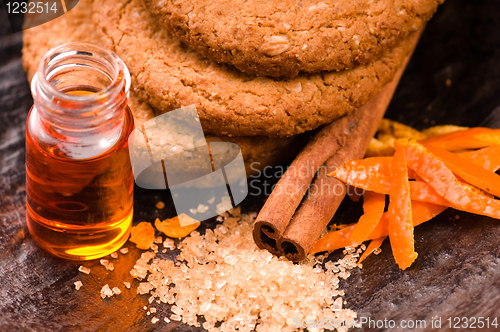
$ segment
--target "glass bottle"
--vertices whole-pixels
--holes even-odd
[[[115,251],[127,241],[130,231],[133,212],[133,179],[128,148],[128,137],[134,127],[133,117],[127,105],[130,85],[130,75],[124,63],[113,53],[95,45],[83,43],[68,43],[52,49],[45,54],[31,83],[34,104],[27,118],[26,137],[27,223],[30,233],[41,246],[57,256],[69,259],[84,260],[99,258]]]

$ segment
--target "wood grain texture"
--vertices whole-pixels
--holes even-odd
[[[21,34],[0,34],[0,331],[198,331],[180,324],[166,324],[161,321],[154,326],[142,306],[147,304],[148,296],[136,296],[134,290],[124,291],[122,280],[132,281],[128,272],[140,253],[129,243],[130,252],[126,260],[121,254],[114,271],[107,271],[97,262],[84,263],[93,270],[89,276],[77,272],[78,263],[70,263],[53,257],[39,249],[27,232],[25,226],[24,122],[32,101],[20,60]],[[362,270],[353,270],[350,278],[340,284],[345,291],[346,307],[356,310],[359,316],[375,319],[426,319],[429,325],[432,316],[442,316],[443,322],[450,316],[500,317],[500,222],[491,219],[449,210],[433,220],[415,229],[415,248],[419,255],[414,265],[405,271],[398,270],[387,240],[382,246],[382,254],[367,259]],[[434,124],[483,125],[500,128],[500,2],[485,0],[449,0],[443,5],[427,27],[386,114],[390,118],[421,128]],[[136,189],[134,223],[159,217],[164,218],[174,215],[168,193]],[[356,221],[362,211],[361,205],[345,200],[332,221],[348,223]],[[105,284],[121,287],[123,294],[113,299],[100,300],[99,291]],[[247,198],[242,208],[247,211],[261,207],[263,196]],[[157,305],[159,319],[170,314],[167,306]],[[162,199],[168,207],[157,212],[153,205]],[[73,284],[77,279],[83,282],[83,288],[76,292]],[[8,31],[7,22],[0,20],[0,32]],[[339,251],[330,257],[333,261],[342,255]],[[209,222],[206,227],[213,227],[214,222]],[[259,182],[271,180],[262,177]],[[132,287],[138,287],[135,280]]]

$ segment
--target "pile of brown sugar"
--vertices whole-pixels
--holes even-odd
[[[349,270],[357,266],[357,259],[364,248],[347,248],[344,258],[322,264],[326,256],[309,257],[297,265],[283,258],[275,257],[267,251],[258,249],[251,236],[253,223],[256,214],[241,214],[239,207],[217,217],[222,223],[216,226],[214,230],[206,229],[204,236],[195,230],[179,244],[180,253],[175,261],[155,258],[156,253],[152,251],[143,252],[130,274],[141,281],[136,293],[150,295],[149,302],[170,304],[172,314],[167,317],[152,317],[152,323],[157,323],[161,319],[166,322],[177,321],[211,331],[292,331],[304,326],[304,322],[331,320],[353,321],[357,315],[353,310],[343,308],[343,291],[338,289],[340,278],[347,279],[350,274]],[[156,308],[149,308],[148,315],[156,313]],[[321,332],[321,328],[312,330]],[[338,331],[348,330],[344,327]]]

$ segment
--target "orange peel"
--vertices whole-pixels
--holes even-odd
[[[183,213],[178,216],[162,221],[158,218],[155,221],[155,225],[156,229],[164,233],[169,237],[174,238],[182,238],[188,236],[191,232],[195,230],[199,227],[201,223],[193,218]],[[187,225],[182,227],[181,224]]]
[[[135,243],[137,248],[146,250],[151,248],[151,246],[154,242],[155,238],[155,231],[152,225],[148,222],[142,222],[137,225],[131,228],[131,236],[129,240],[134,243]]]

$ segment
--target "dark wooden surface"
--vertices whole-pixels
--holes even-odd
[[[128,273],[140,252],[132,249],[125,260],[121,255],[113,272],[108,272],[96,262],[85,263],[93,269],[89,277],[76,271],[79,264],[57,259],[39,249],[27,231],[25,221],[24,122],[32,101],[20,58],[22,33],[12,34],[4,13],[0,13],[0,331],[196,331],[184,325],[159,323],[153,326],[143,307],[147,302],[147,296],[136,296],[132,290],[112,299],[100,300],[99,291],[104,284],[121,284],[121,280],[131,280]],[[419,256],[414,265],[406,271],[400,271],[395,264],[387,241],[382,247],[382,254],[366,259],[363,270],[354,270],[350,278],[340,283],[346,294],[347,307],[357,310],[358,315],[376,320],[393,319],[397,322],[401,320],[426,319],[427,330],[432,330],[430,324],[432,317],[441,317],[443,322],[442,332],[448,330],[447,317],[500,317],[500,221],[449,210],[432,221],[417,228],[415,232],[416,248]],[[388,117],[421,128],[436,124],[481,125],[500,128],[500,1],[487,1],[448,0],[430,22],[410,63],[387,113]],[[174,212],[167,193],[137,189],[136,193],[134,222],[172,216]],[[353,223],[361,212],[360,205],[345,201],[335,219]],[[263,197],[249,197],[243,204],[244,210],[253,210],[261,206]],[[167,201],[167,208],[158,212],[153,205],[159,200]],[[85,286],[76,292],[72,283],[81,279]],[[158,306],[161,319],[170,311],[166,306]],[[334,259],[341,254],[335,252]]]

